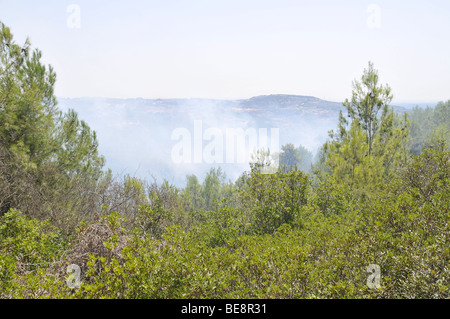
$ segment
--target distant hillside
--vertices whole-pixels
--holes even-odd
[[[144,99],[140,98],[128,99],[96,98],[58,98],[59,107],[64,110],[71,108],[78,112],[81,119],[85,120],[97,133],[100,143],[100,151],[105,155],[108,166],[118,173],[129,173],[144,177],[152,175],[159,179],[166,178],[177,184],[183,184],[186,174],[196,174],[202,177],[211,166],[222,166],[232,180],[236,178],[247,166],[232,164],[211,165],[207,164],[174,165],[171,160],[171,151],[176,142],[170,138],[175,128],[185,128],[194,135],[194,121],[202,121],[203,131],[208,128],[217,128],[223,132],[228,128],[268,128],[278,128],[280,133],[280,146],[288,143],[301,144],[313,152],[328,138],[328,131],[336,127],[339,110],[345,110],[341,103],[322,100],[313,96],[283,95],[279,94],[253,97],[249,99],[233,100],[198,99]],[[394,107],[398,111],[405,111],[400,107]]]
[[[255,107],[259,108],[270,107],[276,107],[280,109],[295,109],[299,110],[308,108],[312,109],[316,108],[321,109],[339,109],[343,106],[341,103],[322,100],[318,98],[310,96],[286,95],[279,94],[277,95],[266,95],[253,97],[249,99],[245,100],[240,100],[239,103],[244,107]]]

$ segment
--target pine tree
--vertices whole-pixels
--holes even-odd
[[[31,51],[28,38],[23,46],[19,45],[14,42],[10,29],[0,22],[0,142],[3,148],[8,151],[24,166],[35,168],[39,167],[52,151],[54,144],[51,137],[54,126],[54,118],[56,114],[56,99],[53,92],[56,75],[51,66],[45,66],[41,62],[42,53],[38,50]]]
[[[365,69],[361,78],[361,82],[355,80],[353,83],[353,89],[351,101],[347,99],[343,104],[347,109],[348,115],[352,120],[356,120],[359,124],[363,131],[367,133],[367,143],[369,147],[369,155],[372,153],[373,141],[383,122],[393,114],[393,109],[388,107],[392,99],[391,88],[387,85],[378,85],[379,79],[378,71],[374,69],[372,62],[369,62],[368,69]],[[381,110],[381,117],[379,117],[379,113]]]
[[[84,121],[80,121],[73,109],[65,114],[58,110],[54,89],[56,75],[52,67],[41,63],[42,54],[38,49],[32,50],[28,38],[22,46],[16,43],[9,28],[0,22],[0,192],[0,214],[4,214],[11,208],[17,208],[28,214],[45,218],[47,213],[51,214],[53,219],[58,219],[55,214],[89,202],[79,198],[91,194],[103,172],[104,158],[98,154],[98,142],[95,134]]]
[[[289,170],[296,169],[300,169],[300,168],[302,161],[301,155],[299,149],[296,149],[294,145],[290,143],[289,144],[283,145],[281,148],[281,152],[279,156],[281,169],[282,168]]]
[[[393,97],[389,86],[378,85],[378,72],[373,68],[373,64],[369,61],[369,68],[364,70],[361,82],[354,81],[351,101],[346,100],[344,104],[347,107],[347,118],[340,111],[337,132],[330,131],[331,140],[324,145],[324,150],[326,154],[326,162],[335,178],[347,181],[351,189],[355,184],[359,187],[364,187],[381,183],[383,178],[387,177],[392,167],[396,167],[400,161],[406,159],[407,147],[407,137],[409,133],[409,123],[406,115],[402,118],[395,115],[393,109],[389,104]]]

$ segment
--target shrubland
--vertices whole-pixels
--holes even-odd
[[[187,176],[185,188],[126,176],[119,178],[103,169],[104,159],[99,153],[95,132],[71,110],[64,114],[57,110],[53,89],[56,77],[54,71],[40,62],[41,52],[31,51],[29,40],[23,45],[16,44],[9,29],[1,23],[0,43],[0,298],[450,298],[450,249],[448,113],[450,101],[425,110],[427,116],[424,121],[418,109],[403,116],[395,115],[389,105],[392,98],[391,87],[379,84],[378,73],[370,62],[360,81],[354,81],[352,99],[346,101],[347,114],[340,114],[338,127],[322,148],[317,161],[312,165],[312,155],[301,146],[285,145],[280,155],[281,167],[274,174],[263,174],[264,162],[256,162],[235,182],[229,182],[220,168],[212,169],[201,183],[195,175]],[[65,271],[71,263],[80,266],[80,287],[71,289],[67,282],[74,279]],[[380,266],[380,287],[368,286],[368,265]]]

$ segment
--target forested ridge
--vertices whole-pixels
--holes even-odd
[[[390,106],[395,89],[380,83],[378,72],[371,61],[353,85],[352,96],[343,103],[347,111],[340,113],[337,127],[315,157],[295,140],[281,148],[279,170],[273,174],[263,174],[268,154],[262,150],[246,172],[235,182],[228,181],[220,166],[211,170],[202,182],[194,175],[187,176],[185,188],[176,187],[167,181],[159,183],[130,176],[115,177],[113,172],[104,168],[105,161],[99,152],[96,134],[72,109],[65,113],[58,109],[54,89],[56,74],[52,67],[41,63],[42,54],[27,41],[23,44],[16,43],[9,28],[0,22],[0,298],[450,298],[450,202],[449,173],[450,100],[425,109],[416,108],[404,114],[396,114]],[[378,265],[381,272],[379,286],[373,287],[367,284],[369,265]],[[71,263],[80,266],[80,285],[74,288],[69,285],[75,279],[66,270]]]

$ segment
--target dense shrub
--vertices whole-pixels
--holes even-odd
[[[20,282],[25,278],[31,277],[37,274],[44,277],[48,275],[47,269],[51,273],[54,269],[52,264],[56,264],[65,251],[67,244],[63,239],[60,231],[53,226],[47,221],[42,221],[28,218],[21,213],[15,210],[11,210],[0,219],[0,296],[6,297],[15,295],[17,289],[23,286]]]
[[[28,40],[22,47],[14,42],[10,30],[0,22],[0,212],[0,298],[450,298],[450,206],[448,131],[448,103],[440,103],[435,110],[426,109],[427,119],[421,124],[420,110],[413,111],[412,155],[407,153],[409,126],[407,118],[397,118],[388,104],[392,99],[390,87],[378,85],[378,74],[370,62],[361,83],[355,81],[352,99],[344,103],[351,123],[340,112],[338,131],[330,134],[331,140],[322,147],[314,175],[304,165],[311,156],[303,149],[288,145],[282,148],[281,161],[286,167],[267,175],[268,152],[259,152],[259,159],[235,183],[229,182],[220,168],[211,169],[201,184],[195,175],[188,176],[184,190],[167,183],[148,182],[134,177],[113,178],[111,171],[102,171],[103,159],[98,153],[96,134],[73,111],[58,113],[53,92],[55,72],[41,63],[41,53],[37,50],[32,52]],[[66,268],[74,264],[80,268],[81,287],[72,289],[68,284],[73,278]],[[368,285],[370,264],[380,268],[380,287]],[[311,175],[296,169],[298,164]]]

